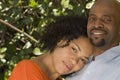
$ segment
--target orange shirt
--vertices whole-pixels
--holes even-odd
[[[40,67],[32,61],[30,60],[24,60],[20,62],[19,62],[15,68],[13,70],[11,74],[11,75],[8,80],[49,80],[46,74],[42,71]]]

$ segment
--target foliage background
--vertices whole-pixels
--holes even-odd
[[[39,49],[39,44],[37,41],[39,40],[39,36],[43,30],[43,27],[50,22],[55,19],[56,16],[65,15],[81,15],[85,17],[89,16],[88,15],[89,9],[93,3],[95,1],[93,0],[0,0],[0,80],[7,80],[7,79],[16,63],[23,59],[29,59],[41,54],[42,54]],[[14,27],[16,28],[12,28],[8,25],[5,24],[8,23]],[[4,23],[2,22],[3,20],[4,22]],[[17,32],[16,30],[17,27]],[[27,32],[27,36],[26,34]]]

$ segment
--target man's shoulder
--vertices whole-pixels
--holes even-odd
[[[66,77],[66,80],[78,80],[82,78],[80,77],[82,77],[85,70],[87,69],[88,65],[89,64],[86,64],[83,69],[80,70]]]

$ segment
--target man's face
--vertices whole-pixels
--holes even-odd
[[[98,3],[94,5],[90,11],[90,14],[89,15],[87,28],[88,36],[91,40],[92,44],[97,47],[109,46],[110,47],[117,41],[119,36],[118,37],[119,33],[119,29],[120,25],[119,27],[120,24],[118,24],[118,19],[117,15],[118,15],[116,10],[114,6],[110,6],[112,5],[108,2],[108,3],[103,2],[105,3]]]

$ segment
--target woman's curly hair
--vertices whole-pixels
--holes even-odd
[[[68,41],[67,42],[68,45],[70,41],[74,39],[76,39],[81,36],[83,36],[87,37],[87,31],[86,27],[87,23],[87,19],[83,17],[77,16],[60,16],[56,18],[55,21],[56,22],[51,22],[51,23],[44,27],[44,31],[41,37],[40,38],[40,47],[41,51],[48,51],[52,52],[57,45],[57,43],[61,41],[62,40]]]

